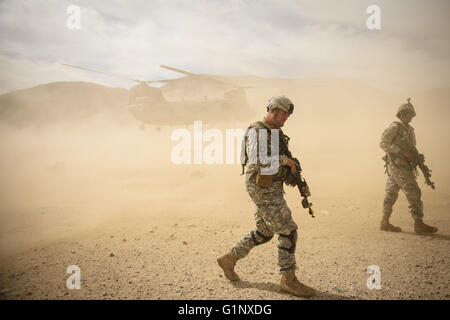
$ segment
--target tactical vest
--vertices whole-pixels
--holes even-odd
[[[241,158],[242,170],[241,175],[243,175],[245,168],[248,164],[247,143],[248,135],[250,130],[253,129],[257,130],[264,129],[268,130],[268,140],[271,136],[271,130],[272,128],[262,121],[256,121],[248,127],[242,140],[241,147]],[[290,139],[290,138],[284,134],[282,130],[278,128],[279,132],[279,146],[281,146],[281,139],[283,139],[287,147]],[[276,175],[278,177],[285,177],[286,173],[283,167],[281,165],[278,172]],[[285,155],[290,157],[290,155],[283,152],[280,147],[279,154],[281,155]],[[272,154],[268,147],[268,157]],[[260,128],[261,125],[264,128]]]
[[[383,161],[384,159],[386,163],[385,165],[387,173],[387,165],[390,164],[400,167],[410,167],[409,162],[405,157],[399,154],[390,153],[386,153],[385,157],[383,157]],[[402,139],[406,138],[408,139],[412,139],[412,136],[410,134],[409,129],[406,125],[399,121],[394,121],[394,123],[396,123],[398,128],[397,135],[393,140],[393,144],[395,144]]]

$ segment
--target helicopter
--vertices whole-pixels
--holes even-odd
[[[65,66],[127,80],[138,83],[129,89],[129,102],[126,107],[133,117],[141,123],[142,130],[147,125],[182,125],[191,124],[197,120],[203,120],[211,122],[217,122],[249,119],[254,114],[247,102],[245,89],[249,88],[230,83],[205,74],[198,74],[165,65],[159,67],[185,75],[181,78],[161,80],[149,80],[145,81],[77,66],[66,64],[62,64]],[[201,91],[199,87],[212,89],[216,92],[224,92],[222,96],[209,97],[205,95],[200,98]],[[181,95],[183,99],[174,101],[166,99],[165,92],[177,97]],[[163,83],[164,93],[162,88],[148,85],[152,83]]]

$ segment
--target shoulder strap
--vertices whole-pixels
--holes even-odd
[[[403,122],[399,121],[395,121],[393,122],[400,126],[406,129],[408,128],[406,126]]]

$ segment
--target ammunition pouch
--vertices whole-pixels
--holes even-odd
[[[411,170],[415,168],[416,164],[411,163],[410,161],[401,155],[397,154],[390,153],[388,156],[387,154],[382,158],[385,162],[385,168],[389,165],[391,165],[398,168],[406,168]]]
[[[259,170],[256,178],[256,182],[258,186],[263,187],[269,187],[271,186],[273,182],[280,181],[285,181],[288,176],[290,175],[292,176],[290,172],[290,168],[286,166],[280,166],[278,171],[277,174],[273,175],[261,175],[260,171]]]
[[[259,172],[261,171],[259,169],[257,175],[256,180],[256,184],[261,187],[269,187],[272,185],[273,181],[273,175],[263,175]]]

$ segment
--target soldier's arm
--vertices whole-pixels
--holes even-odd
[[[398,131],[399,129],[397,124],[393,123],[383,132],[380,144],[380,147],[387,153],[398,153],[401,151],[400,147],[395,144],[395,138],[397,137]]]

